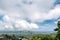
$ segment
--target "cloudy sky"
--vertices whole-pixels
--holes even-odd
[[[18,30],[16,31],[23,30],[29,30],[33,31],[31,30],[38,31],[53,31],[53,28],[54,30],[57,26],[57,21],[59,21],[60,19],[60,0],[0,0],[0,31],[13,31]]]

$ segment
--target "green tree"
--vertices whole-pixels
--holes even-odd
[[[12,40],[16,40],[16,37],[13,33],[12,36]]]
[[[35,36],[35,38],[34,36],[32,40],[41,40],[41,38],[37,36]]]
[[[60,22],[59,20],[57,24],[58,28],[57,28],[53,30],[57,31],[56,40],[60,40]]]
[[[5,37],[9,39],[7,40],[10,40],[12,37],[10,35],[6,34],[5,33]]]

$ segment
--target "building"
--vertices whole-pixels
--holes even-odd
[[[29,40],[26,38],[22,38],[22,40]]]
[[[19,38],[19,40],[29,40],[26,38]]]
[[[19,38],[19,40],[22,40],[22,38]]]
[[[0,36],[0,40],[8,40],[8,39],[1,35]]]

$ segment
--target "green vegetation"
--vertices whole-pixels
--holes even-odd
[[[39,40],[55,40],[55,36],[57,35],[51,34],[40,34],[42,35],[37,35],[32,37],[33,40],[36,40],[34,39]]]
[[[59,20],[57,26],[59,27],[54,30],[57,31],[56,40],[60,40],[60,22]]]
[[[20,32],[22,33],[19,35],[13,34],[9,35],[7,34],[3,34],[5,37],[6,38],[13,40],[16,39],[14,40],[19,40],[19,38],[25,38],[29,40],[56,40],[60,40],[60,22],[59,20],[57,26],[59,26],[55,29],[53,30],[58,32],[54,33],[48,34],[34,34],[30,32],[28,34],[28,31],[26,35],[24,30],[24,32]],[[30,35],[30,33],[31,33],[31,34]],[[32,39],[30,39],[30,38],[31,38]]]
[[[35,34],[31,36],[22,36],[18,35],[20,36],[15,36],[14,34],[10,35],[4,34],[5,37],[9,39],[11,39],[14,40],[12,39],[18,40],[20,38],[27,38],[29,40],[30,37],[31,39],[32,40],[56,40],[56,34],[54,33],[52,34]]]
[[[32,37],[33,40],[60,40],[60,21],[58,21],[57,26],[59,27],[53,30],[57,31],[57,33],[55,34],[49,34],[51,35],[48,34],[40,35]]]

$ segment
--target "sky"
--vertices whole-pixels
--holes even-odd
[[[37,31],[54,31],[54,30],[57,26],[57,22],[60,21],[60,0],[0,0],[0,31],[17,31],[24,30]]]

